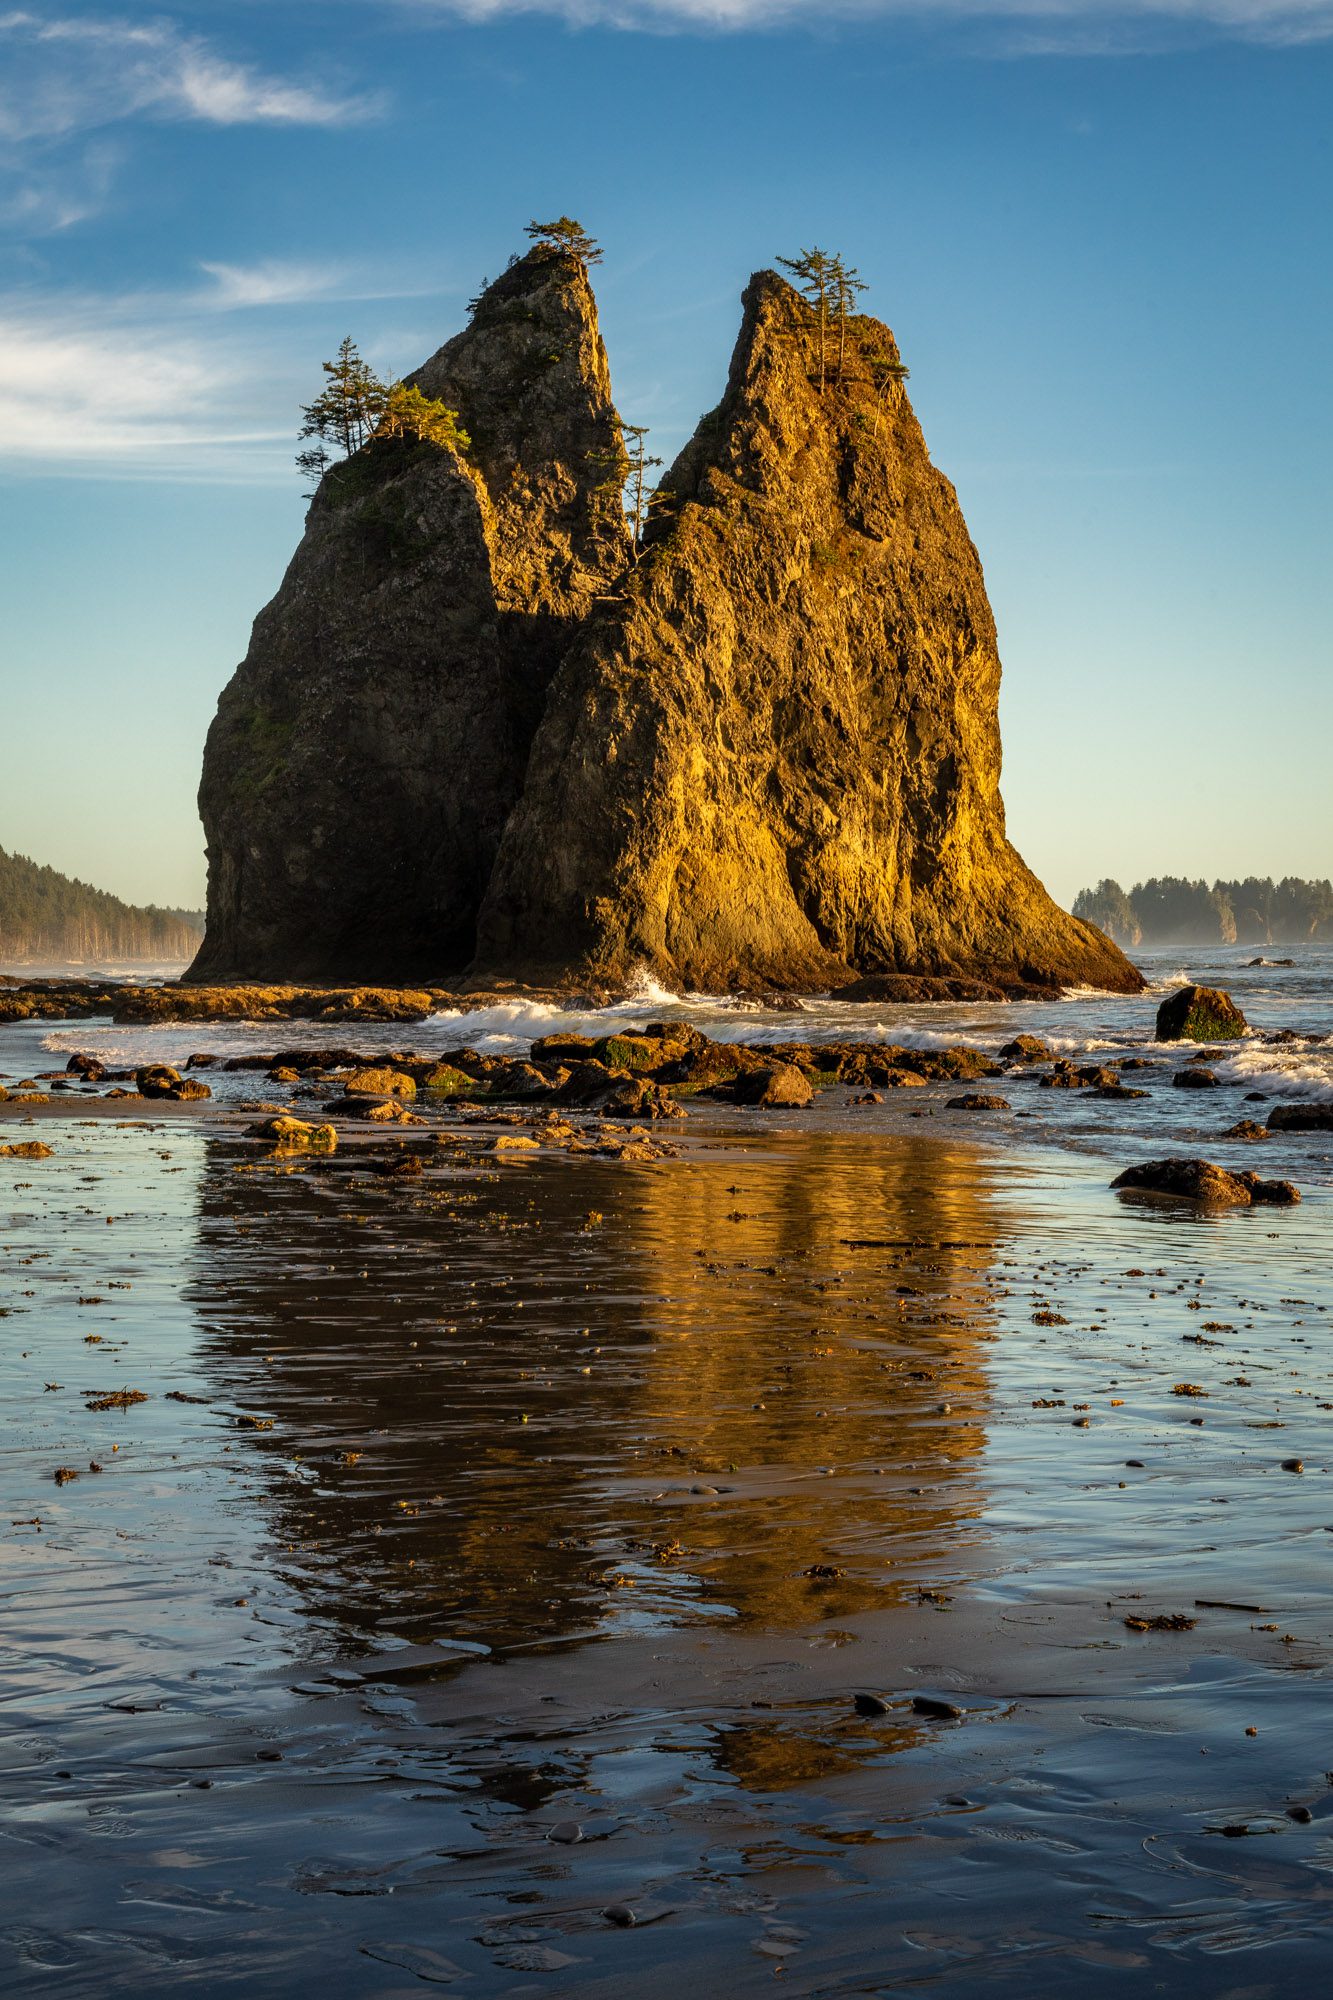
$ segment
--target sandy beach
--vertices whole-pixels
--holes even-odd
[[[1322,1735],[1331,1639],[1327,1191],[1309,1171],[1299,1208],[1218,1213],[1120,1200],[1107,1188],[1119,1154],[1002,1136],[947,1112],[937,1083],[861,1107],[841,1088],[792,1113],[697,1103],[641,1157],[631,1127],[576,1120],[583,1147],[495,1147],[540,1125],[507,1107],[446,1108],[412,1132],[344,1134],[331,1160],[284,1159],[245,1136],[242,1106],[69,1098],[0,1107],[5,1142],[39,1137],[50,1157],[4,1159],[6,1845],[16,1920],[0,1932],[13,1991],[250,1990],[289,1978],[379,2000],[436,1983],[479,1994],[761,1992],[1110,1992],[1130,1977],[1172,1994],[1283,1994],[1318,1976],[1333,1802]],[[59,1856],[60,1906],[39,1888]]]

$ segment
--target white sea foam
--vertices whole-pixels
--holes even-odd
[[[1288,1044],[1276,1049],[1270,1044],[1256,1041],[1241,1047],[1218,1063],[1219,1072],[1235,1081],[1261,1086],[1271,1095],[1333,1103],[1333,1053],[1309,1054],[1310,1045],[1298,1046]]]

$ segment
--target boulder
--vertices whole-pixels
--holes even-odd
[[[1299,1203],[1302,1197],[1294,1184],[1284,1179],[1262,1179],[1252,1172],[1244,1172],[1237,1177],[1249,1190],[1251,1201],[1256,1205],[1272,1205],[1287,1206]]]
[[[555,1032],[532,1041],[530,1054],[535,1062],[560,1062],[575,1061],[587,1058],[595,1048],[594,1038],[576,1033]]]
[[[1215,1207],[1239,1207],[1254,1204],[1287,1205],[1300,1201],[1300,1194],[1290,1182],[1262,1180],[1250,1171],[1236,1175],[1204,1159],[1176,1157],[1147,1162],[1124,1170],[1110,1185],[1121,1192],[1162,1196]]]
[[[153,1064],[140,1067],[134,1071],[134,1081],[141,1095],[156,1098],[170,1096],[183,1080],[179,1071],[169,1065]]]
[[[1247,1033],[1247,1023],[1242,1012],[1224,991],[1196,985],[1186,985],[1166,997],[1159,1007],[1156,1019],[1156,1038],[1159,1042],[1178,1041],[1212,1042],[1239,1039]]]
[[[419,1074],[416,1080],[418,1089],[436,1098],[472,1098],[486,1094],[486,1085],[479,1085],[476,1079],[449,1063],[438,1062]]]
[[[789,1063],[776,1063],[768,1067],[756,1069],[737,1078],[733,1093],[736,1102],[763,1108],[802,1108],[810,1103],[814,1094],[812,1085],[801,1069]]]
[[[1038,1037],[1024,1033],[1017,1036],[1001,1047],[999,1053],[1002,1058],[1017,1063],[1033,1063],[1053,1060],[1053,1052],[1045,1041]]]
[[[952,1110],[977,1111],[1007,1111],[1012,1108],[1004,1097],[994,1094],[971,1092],[947,1100],[946,1108]]]
[[[1269,1135],[1265,1127],[1260,1125],[1251,1119],[1244,1118],[1223,1132],[1221,1136],[1251,1142],[1259,1142],[1266,1141]]]
[[[1333,1131],[1333,1102],[1301,1102],[1275,1106],[1270,1112],[1267,1121],[1267,1130],[1296,1132],[1319,1131]]]
[[[347,1097],[396,1098],[410,1099],[416,1097],[417,1087],[414,1077],[404,1072],[390,1067],[367,1067],[349,1073],[341,1079],[344,1092]]]
[[[172,1101],[202,1101],[212,1097],[211,1087],[196,1077],[186,1076],[166,1094]]]
[[[141,1067],[134,1072],[134,1079],[138,1092],[145,1097],[178,1101],[195,1101],[211,1098],[211,1088],[195,1077],[182,1077],[179,1071],[168,1065],[155,1064]]]
[[[639,1072],[657,1070],[670,1058],[664,1056],[662,1039],[630,1033],[620,1033],[600,1038],[593,1046],[593,1056],[611,1068]]]
[[[1220,1079],[1210,1070],[1202,1068],[1187,1068],[1177,1071],[1172,1078],[1172,1085],[1176,1088],[1193,1090],[1218,1087]]]
[[[1058,1064],[1052,1072],[1039,1078],[1041,1087],[1074,1089],[1085,1088],[1100,1090],[1115,1087],[1120,1081],[1115,1070],[1099,1065],[1084,1065],[1076,1067],[1066,1062]]]
[[[278,1151],[331,1153],[337,1147],[337,1133],[331,1124],[315,1125],[290,1116],[275,1116],[244,1128],[247,1136],[266,1140]]]
[[[627,1077],[613,1081],[612,1087],[602,1099],[599,1107],[606,1116],[621,1118],[680,1118],[686,1115],[684,1108],[657,1085],[644,1077]]]
[[[376,1124],[405,1123],[421,1123],[400,1098],[351,1097],[323,1107],[341,1115]]]

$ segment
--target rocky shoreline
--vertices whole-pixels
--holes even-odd
[[[854,1040],[717,1041],[686,1021],[651,1021],[599,1035],[556,1030],[533,1041],[526,1056],[489,1053],[467,1043],[389,1050],[334,1044],[292,1046],[228,1055],[199,1049],[177,1068],[161,1061],[124,1068],[92,1051],[77,1051],[64,1065],[0,1086],[0,1118],[189,1108],[264,1144],[273,1160],[330,1159],[342,1143],[381,1140],[382,1171],[412,1175],[444,1160],[435,1148],[460,1142],[459,1127],[503,1127],[498,1136],[480,1135],[486,1150],[582,1152],[637,1159],[671,1157],[677,1150],[667,1133],[695,1107],[735,1108],[751,1114],[802,1112],[828,1093],[839,1111],[881,1105],[892,1095],[934,1085],[961,1086],[908,1115],[1014,1113],[1015,1106],[1000,1090],[968,1087],[1000,1080],[1004,1090],[1078,1093],[1101,1106],[1143,1100],[1150,1071],[1174,1090],[1218,1088],[1207,1050],[1176,1060],[1169,1040],[1159,1054],[1080,1063],[1059,1054],[1037,1035],[1021,1034],[993,1052],[963,1043],[939,1049]],[[1163,1198],[1213,1207],[1295,1204],[1302,1197],[1293,1183],[1176,1154],[1138,1162],[1111,1184],[1132,1198]],[[1263,1124],[1244,1116],[1216,1136],[1251,1146],[1280,1133],[1318,1134],[1333,1129],[1333,1106],[1276,1104]],[[1226,998],[1192,987],[1164,1004],[1159,1021],[1169,1029],[1186,999],[1197,1009]],[[268,1086],[259,1096],[236,1089],[243,1076]],[[378,993],[356,999],[376,1007],[402,997]],[[378,1013],[358,1018],[397,1021],[399,1015]],[[1225,1029],[1244,1018],[1232,1007]]]

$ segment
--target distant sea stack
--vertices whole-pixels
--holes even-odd
[[[418,372],[417,385],[455,407],[474,442],[467,456],[376,441],[322,481],[301,546],[209,733],[201,800],[210,854],[208,933],[191,978],[494,979],[616,992],[645,972],[678,990],[894,989],[894,980],[979,980],[1011,990],[1084,984],[1137,991],[1142,978],[1101,931],[1060,911],[1006,840],[999,786],[998,648],[981,569],[950,483],[933,467],[900,379],[893,335],[876,319],[854,315],[820,356],[815,314],[771,271],[752,278],[726,394],[665,477],[643,548],[633,550],[607,466],[624,462],[594,306],[581,263],[537,249],[483,295],[471,325]]]

